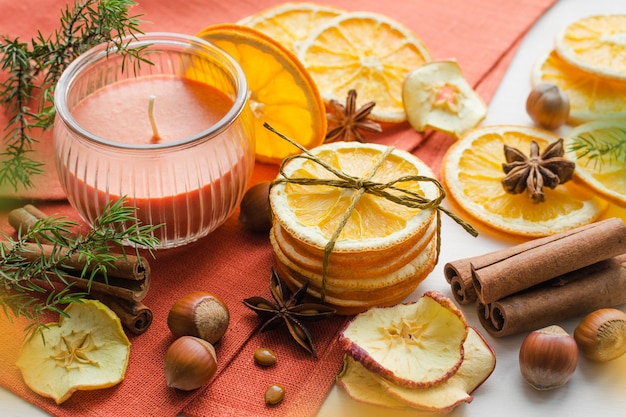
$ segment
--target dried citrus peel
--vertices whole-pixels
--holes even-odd
[[[130,350],[130,343],[123,330],[119,317],[105,305],[95,299],[72,303],[66,308],[58,323],[51,323],[24,343],[17,364],[27,386],[40,395],[53,399],[58,404],[64,403],[76,390],[92,390],[114,386],[123,380],[128,362]]]

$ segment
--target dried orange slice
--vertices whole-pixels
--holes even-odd
[[[571,64],[585,71],[606,77],[610,77],[626,81],[626,15],[615,14],[613,15],[598,15],[581,18],[571,23],[558,33],[555,42],[555,49],[562,58]]]
[[[505,191],[501,182],[505,175],[501,164],[506,162],[503,149],[505,144],[520,150],[525,155],[529,155],[531,142],[536,141],[542,150],[550,143],[559,139],[557,135],[545,130],[526,126],[504,125],[477,127],[469,132],[450,148],[444,156],[442,167],[442,180],[453,200],[466,212],[484,225],[509,234],[527,237],[538,237],[552,234],[592,222],[600,216],[608,205],[591,192],[571,181],[551,189],[544,187],[545,199],[543,203],[535,204],[525,193],[517,194],[510,194]]]
[[[130,351],[130,343],[122,328],[120,320],[115,313],[99,301],[93,300],[72,303],[66,308],[58,323],[47,324],[42,330],[42,335],[35,335],[25,342],[17,362],[26,384],[36,393],[54,399],[57,404],[64,403],[76,390],[92,390],[114,386],[124,378]]]
[[[266,34],[296,53],[303,41],[317,28],[329,20],[343,13],[345,11],[338,8],[311,3],[301,2],[288,2],[262,11],[239,21],[238,24],[249,26]]]
[[[349,90],[354,88],[358,94],[357,108],[367,102],[374,101],[376,105],[370,115],[373,120],[384,122],[402,122],[406,120],[402,99],[402,83],[409,72],[423,63],[431,60],[431,56],[424,43],[414,34],[400,23],[380,14],[361,12],[350,12],[341,15],[325,23],[310,35],[303,43],[299,51],[298,56],[317,83],[323,97],[327,102],[333,100],[344,102]]]
[[[429,61],[409,73],[403,84],[403,99],[408,121],[415,130],[422,132],[430,128],[451,134],[457,138],[467,131],[475,127],[483,120],[487,113],[487,107],[482,99],[467,82],[463,76],[461,68],[455,60]]]
[[[617,119],[626,118],[626,81],[617,80],[590,73],[570,64],[564,60],[554,50],[541,57],[533,67],[531,80],[533,85],[537,85],[543,82],[554,84],[560,87],[569,98],[570,108],[569,123],[576,124],[601,119]]]
[[[566,156],[576,163],[575,175],[587,186],[604,198],[622,207],[626,207],[626,119],[613,121],[596,121],[580,125],[569,132],[565,139]]]
[[[279,163],[286,157],[300,152],[297,147],[279,138],[263,126],[266,122],[306,148],[312,148],[322,143],[326,132],[326,116],[324,103],[314,81],[293,53],[272,38],[254,29],[244,26],[232,24],[221,24],[205,28],[197,36],[211,42],[228,53],[240,64],[247,78],[249,91],[248,104],[252,111],[254,122],[254,135],[256,143],[256,157],[259,162]]]

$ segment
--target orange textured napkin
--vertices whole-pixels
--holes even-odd
[[[0,318],[0,336],[5,343],[0,350],[0,384],[55,416],[174,416],[181,412],[189,416],[310,416],[315,414],[341,366],[342,353],[336,344],[336,336],[346,319],[339,317],[311,325],[320,358],[314,359],[293,343],[283,327],[258,335],[259,319],[243,305],[241,299],[254,295],[269,296],[269,271],[275,260],[267,236],[247,232],[238,224],[235,213],[225,224],[205,239],[181,248],[157,252],[157,258],[151,262],[153,277],[150,292],[145,302],[154,311],[154,321],[147,333],[132,337],[131,359],[125,380],[118,386],[102,390],[76,393],[61,407],[30,392],[24,384],[14,363],[19,351],[21,322],[12,323]],[[362,0],[357,3],[350,0],[328,0],[323,3],[350,10],[367,10],[385,14],[405,24],[425,42],[435,59],[456,58],[467,79],[488,103],[507,67],[516,47],[527,30],[556,0],[411,0]],[[227,334],[217,346],[219,373],[209,387],[190,393],[176,392],[165,387],[162,366],[164,351],[173,340],[166,326],[167,312],[176,299],[196,289],[211,291],[226,299],[232,318]],[[281,1],[274,0],[233,0],[226,2],[211,0],[189,0],[182,2],[143,0],[133,11],[144,15],[143,31],[174,31],[193,34],[210,24],[235,21]],[[49,0],[44,9],[38,0],[22,0],[4,5],[0,20],[0,32],[26,40],[38,29],[46,34],[58,20],[58,11],[66,2]],[[429,133],[423,137],[405,124],[385,128],[384,135],[372,136],[373,140],[413,151],[438,173],[441,156],[453,140],[446,135]],[[260,369],[252,362],[252,351],[259,346],[269,346],[279,353],[278,365],[270,369]],[[279,406],[270,408],[264,405],[263,394],[266,384],[281,382],[288,388],[286,398]],[[54,202],[42,201],[37,205],[49,214],[59,213],[75,219],[77,214],[63,201]],[[277,167],[258,164],[252,182],[275,177]],[[43,193],[26,197],[62,198],[62,192],[48,184]],[[4,208],[0,219],[3,232],[10,232]],[[56,177],[51,166],[44,180],[54,182]],[[49,148],[49,140],[41,143]]]

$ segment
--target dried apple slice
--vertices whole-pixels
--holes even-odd
[[[469,326],[467,338],[464,345],[465,356],[462,364],[454,376],[438,385],[423,389],[412,389],[399,386],[374,375],[387,395],[394,400],[414,408],[427,411],[448,412],[463,402],[469,403],[473,398],[471,394],[489,377],[495,368],[496,362],[495,353],[490,345],[477,330]]]
[[[17,362],[27,386],[40,395],[54,399],[58,405],[66,400],[77,390],[91,390],[110,387],[120,382],[124,377],[130,353],[130,343],[123,330],[118,316],[104,304],[95,300],[86,300],[82,302],[72,302],[65,310],[66,314],[61,316],[59,322],[47,324],[41,335],[37,334],[25,342]]]
[[[375,377],[373,373],[368,370],[350,356],[346,354],[344,357],[344,362],[343,369],[336,378],[337,385],[343,388],[350,398],[357,401],[372,405],[389,408],[397,409],[408,408],[406,404],[397,400],[386,394],[386,392],[382,387],[379,379]]]
[[[403,102],[408,121],[413,128],[421,132],[429,128],[444,131],[458,138],[465,132],[477,126],[485,118],[487,111],[487,107],[483,100],[472,88],[464,78],[460,67],[455,60],[445,60],[428,62],[411,71],[406,78],[403,85]]]
[[[464,355],[463,345],[467,336],[467,323],[462,313],[452,301],[437,291],[428,291],[415,303],[401,304],[391,307],[376,307],[357,315],[340,334],[339,341],[344,350],[367,369],[396,384],[407,387],[426,387],[438,384],[452,377],[461,365]]]

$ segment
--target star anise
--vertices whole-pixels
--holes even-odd
[[[508,193],[517,194],[526,190],[533,202],[538,203],[545,201],[543,190],[544,185],[554,190],[557,185],[565,183],[572,178],[575,167],[575,163],[564,158],[563,138],[546,146],[544,151],[540,154],[539,145],[533,140],[531,144],[530,157],[526,156],[517,149],[504,144],[504,152],[507,163],[501,164],[506,175],[502,182],[504,188]]]
[[[270,291],[274,301],[258,296],[248,298],[243,301],[245,305],[267,321],[260,327],[260,331],[265,331],[274,328],[282,322],[285,323],[291,335],[296,341],[301,346],[314,356],[317,356],[316,351],[311,333],[301,321],[318,321],[334,315],[336,309],[320,304],[302,302],[307,293],[308,281],[292,295],[289,289],[273,267],[270,279]]]
[[[356,99],[357,95],[356,90],[352,89],[348,91],[348,93],[345,106],[334,99],[330,101],[330,112],[327,117],[330,126],[335,126],[326,133],[325,142],[344,141],[355,141],[364,142],[365,139],[360,130],[382,133],[382,127],[377,123],[368,118],[376,102],[370,101],[357,110],[356,107]]]

